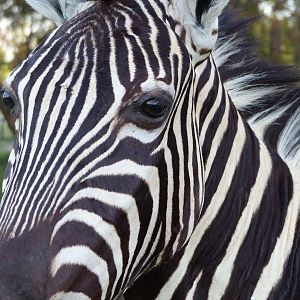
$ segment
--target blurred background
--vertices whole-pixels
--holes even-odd
[[[261,55],[276,63],[285,64],[290,64],[300,66],[300,0],[231,0],[230,7],[238,10],[241,15],[246,16],[261,16],[252,26],[252,31],[253,39],[259,42],[259,51]],[[3,81],[13,68],[20,63],[55,26],[49,21],[34,13],[24,0],[0,0],[0,86],[2,86]],[[2,177],[14,135],[14,126],[9,112],[4,107],[0,100],[0,196],[1,190]]]

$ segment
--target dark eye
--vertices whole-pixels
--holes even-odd
[[[171,105],[169,100],[162,98],[149,98],[141,103],[140,108],[140,112],[144,115],[151,118],[156,119],[163,117],[169,110]]]
[[[171,95],[164,91],[157,90],[153,92],[148,92],[137,95],[133,101],[123,107],[123,108],[120,112],[123,121],[133,123],[139,127],[148,130],[153,130],[159,128],[164,122],[167,118],[173,104],[173,100]]]
[[[12,111],[14,109],[15,105],[15,103],[13,99],[9,94],[8,92],[4,91],[2,91],[2,98],[3,102],[5,105],[6,106]]]

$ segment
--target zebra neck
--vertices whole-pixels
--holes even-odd
[[[213,63],[209,60],[196,70],[195,90],[196,90],[195,108],[197,112],[204,160],[206,193],[201,218],[187,244],[168,262],[154,269],[140,278],[125,294],[125,299],[160,299],[281,299],[282,291],[289,291],[286,299],[299,299],[294,297],[300,290],[298,275],[300,252],[298,248],[300,236],[296,229],[300,227],[299,217],[300,205],[300,185],[296,182],[300,177],[288,167],[278,154],[267,148],[265,144],[259,140],[249,126],[239,114],[225,91],[217,71],[212,67]]]
[[[228,96],[216,71],[213,67],[207,82],[214,82],[216,88],[207,92],[205,83],[198,95],[198,104],[200,135],[203,153],[205,176],[205,189],[206,193],[200,222],[187,248],[191,247],[195,259],[198,263],[199,284],[204,299],[223,296],[227,299],[235,299],[233,294],[246,300],[249,294],[255,299],[266,299],[272,293],[276,295],[293,270],[294,259],[299,239],[296,229],[300,226],[299,220],[300,204],[299,174],[285,163],[274,150],[268,148],[255,134],[246,122],[242,118]],[[203,73],[197,77],[203,80]],[[240,296],[242,290],[245,297]],[[193,250],[193,244],[197,245]]]

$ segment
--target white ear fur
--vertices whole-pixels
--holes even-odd
[[[65,22],[69,20],[89,7],[93,4],[93,1],[89,1],[73,0],[26,0],[31,7],[39,13],[56,23],[59,26]]]
[[[60,5],[63,16],[65,20],[69,20],[88,8],[89,7],[93,4],[92,1],[83,1],[85,2],[78,0],[58,0]]]
[[[203,59],[208,56],[210,52],[214,49],[217,40],[218,24],[218,18],[227,4],[228,4],[229,0],[212,0],[210,5],[207,11],[202,14],[200,22],[197,20],[196,13],[196,8],[197,0],[175,0],[177,13],[179,18],[179,20],[186,30],[188,35],[189,35],[194,46],[189,49],[190,53],[194,55],[200,59]]]
[[[26,0],[26,1],[35,11],[49,19],[54,22],[59,26],[63,24],[64,23],[64,19],[62,15],[61,14],[60,8],[56,0]]]

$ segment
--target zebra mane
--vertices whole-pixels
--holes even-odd
[[[229,11],[224,13],[220,18],[220,24],[219,28],[220,36],[213,54],[217,66],[219,70],[226,89],[230,96],[234,104],[240,112],[247,120],[249,124],[258,136],[262,138],[272,148],[277,150],[283,159],[300,168],[300,88],[296,86],[300,81],[300,75],[297,69],[293,67],[273,65],[258,57],[255,53],[255,46],[249,37],[249,25],[257,18],[245,19],[238,18],[235,12]]]
[[[42,15],[56,23],[59,26],[77,15],[92,5],[93,5],[94,1],[82,0],[26,0],[29,5],[35,10]]]

